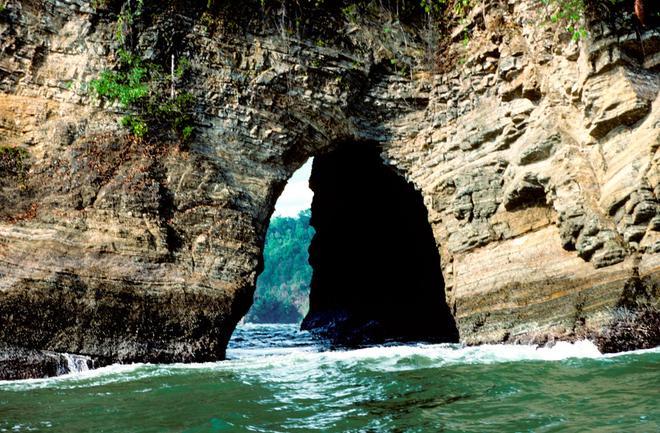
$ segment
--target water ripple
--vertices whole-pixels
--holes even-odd
[[[562,431],[660,431],[660,349],[602,356],[591,342],[561,343],[549,348],[497,345],[476,346],[415,344],[373,347],[332,352],[292,326],[261,325],[240,328],[228,351],[229,361],[211,363],[160,365],[120,365],[49,379],[0,383],[0,432],[24,431],[137,433],[160,432],[349,432],[524,431],[539,432]]]

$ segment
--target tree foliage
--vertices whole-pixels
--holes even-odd
[[[295,323],[301,321],[308,307],[309,290],[312,274],[312,269],[308,262],[308,248],[315,231],[310,225],[311,210],[300,211],[296,218],[284,217],[277,217],[272,219],[268,230],[264,252],[264,270],[258,279],[254,303],[246,318],[247,322],[268,323]]]
[[[125,114],[120,123],[139,139],[147,138],[160,139],[174,138],[184,145],[191,137],[194,131],[194,111],[195,99],[191,93],[175,89],[186,79],[191,66],[190,61],[183,57],[179,58],[175,69],[168,74],[161,65],[143,59],[135,47],[136,29],[139,20],[145,17],[145,0],[127,0],[123,4],[115,25],[115,43],[120,47],[115,51],[116,62],[111,69],[105,70],[95,79],[90,82],[90,87],[101,100],[112,103],[117,102]],[[109,0],[94,0],[93,5],[96,9],[109,7]]]
[[[122,126],[127,127],[136,137],[143,138],[149,133],[152,135],[173,134],[183,142],[187,141],[191,135],[194,122],[192,111],[194,103],[194,97],[189,92],[180,92],[172,98],[168,92],[171,85],[171,79],[156,65],[144,62],[138,57],[124,50],[119,50],[119,62],[115,69],[103,71],[97,79],[91,81],[90,86],[97,96],[108,102],[119,102],[121,108],[128,112],[121,120]],[[183,75],[184,66],[183,62],[179,62],[176,73]]]

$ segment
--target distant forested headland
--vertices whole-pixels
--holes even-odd
[[[308,310],[309,296],[309,287],[312,275],[312,270],[308,262],[308,248],[315,231],[310,225],[311,210],[307,209],[299,213],[297,217],[276,217],[272,219],[267,233],[264,254],[264,272],[259,276],[253,305],[245,319],[249,323],[295,323],[300,322]]]

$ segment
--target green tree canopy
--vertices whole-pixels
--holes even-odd
[[[246,317],[246,321],[256,323],[299,323],[307,312],[309,299],[309,290],[312,274],[312,269],[308,262],[308,250],[314,231],[310,224],[311,210],[307,209],[299,213],[297,217],[276,217],[272,219],[267,233],[264,251],[264,270],[258,279],[254,303]]]

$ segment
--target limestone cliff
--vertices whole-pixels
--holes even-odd
[[[122,108],[97,99],[87,84],[116,62],[118,2],[98,8],[87,0],[9,0],[0,12],[0,268],[0,344],[89,355],[101,361],[198,361],[222,358],[232,330],[250,306],[269,217],[286,180],[308,157],[323,154],[345,144],[377,143],[383,161],[420,191],[440,256],[446,299],[462,342],[528,342],[591,337],[610,349],[658,344],[658,308],[660,272],[660,31],[594,16],[587,24],[588,36],[575,43],[561,25],[544,23],[546,14],[535,0],[484,1],[438,36],[420,22],[405,24],[387,9],[370,13],[369,18],[345,14],[327,22],[336,38],[330,43],[280,24],[283,13],[232,24],[227,16],[209,17],[196,9],[161,1],[131,34],[137,51],[144,59],[166,65],[171,55],[190,59],[191,71],[184,88],[195,96],[195,135],[189,146],[139,141],[118,124]]]

